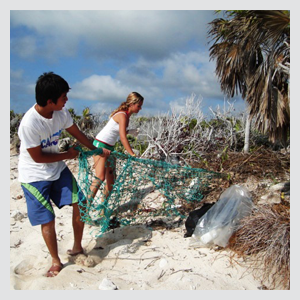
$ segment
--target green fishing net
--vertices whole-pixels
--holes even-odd
[[[213,172],[198,168],[194,168],[172,164],[165,161],[139,158],[113,151],[107,160],[114,169],[116,178],[112,190],[106,198],[104,194],[105,182],[101,182],[95,175],[93,155],[101,154],[102,149],[98,149],[91,151],[84,151],[81,147],[77,147],[80,152],[79,161],[78,183],[80,188],[79,192],[84,194],[85,200],[79,203],[82,221],[93,226],[97,230],[96,235],[100,236],[107,231],[115,227],[136,224],[146,224],[149,220],[159,216],[170,217],[180,216],[184,218],[184,208],[187,203],[200,202],[203,198],[203,191],[206,190],[211,180],[214,178],[220,177],[220,173]],[[100,187],[96,195],[92,198],[91,185],[94,180],[99,180]]]

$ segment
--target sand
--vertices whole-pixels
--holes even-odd
[[[55,278],[44,277],[51,264],[51,258],[45,245],[41,233],[40,226],[31,226],[27,216],[27,207],[20,184],[17,179],[18,173],[17,167],[18,155],[10,154],[10,290],[17,290],[255,290],[262,289],[263,284],[259,280],[254,278],[251,272],[244,266],[230,260],[230,251],[214,247],[210,248],[190,248],[190,238],[184,238],[185,230],[184,220],[178,227],[169,230],[165,228],[155,229],[142,225],[121,227],[108,232],[99,238],[95,232],[95,228],[88,225],[84,229],[83,244],[86,255],[79,255],[75,257],[68,256],[65,252],[73,246],[73,235],[71,221],[72,207],[65,207],[60,210],[55,207],[56,219],[56,228],[59,252],[64,268]],[[75,160],[69,164],[76,164]]]

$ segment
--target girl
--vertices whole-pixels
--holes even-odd
[[[127,100],[111,113],[109,121],[106,125],[97,135],[93,143],[94,146],[104,148],[113,151],[116,141],[120,138],[121,142],[128,153],[132,156],[136,156],[133,151],[127,139],[127,129],[130,117],[133,113],[138,113],[142,108],[144,99],[138,92],[133,92],[128,95]],[[95,174],[100,180],[96,179],[92,182],[91,189],[91,197],[94,198],[102,182],[106,179],[106,184],[104,193],[104,197],[107,197],[112,189],[115,180],[114,163],[106,162],[107,157],[102,157],[96,154],[93,158],[94,160]]]

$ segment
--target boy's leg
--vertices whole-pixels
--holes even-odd
[[[51,191],[52,182],[43,181],[45,182],[22,183],[22,186],[26,200],[28,212],[28,216],[30,221],[33,226],[41,225],[41,231],[46,245],[52,258],[52,265],[47,274],[48,277],[52,277],[57,275],[62,268],[62,264],[58,255],[57,243],[55,227],[55,217],[54,213],[49,197],[50,189]]]
[[[84,204],[85,199],[83,193],[79,191],[78,185],[75,179],[70,170],[66,167],[62,172],[60,178],[55,182],[51,192],[51,198],[58,208],[61,208],[66,205],[72,205],[73,209],[72,222],[74,238],[74,243],[72,249],[67,251],[68,255],[73,255],[83,253],[82,243],[82,239],[84,227],[84,223],[80,220],[81,218],[81,212],[83,215],[86,208],[86,204]],[[81,206],[79,208],[79,202],[83,201]]]
[[[48,223],[44,224],[41,225],[42,236],[43,236],[45,242],[50,254],[52,258],[52,264],[55,265],[53,264],[61,265],[61,263],[60,259],[58,255],[58,251],[56,235],[55,226],[55,220],[53,220]]]
[[[42,234],[45,242],[50,254],[52,258],[52,264],[46,275],[48,277],[55,277],[62,270],[63,266],[58,255],[58,251],[56,234],[55,227],[55,222],[54,220],[50,222],[45,224],[41,224]]]
[[[78,203],[75,203],[71,206],[73,206],[73,210],[72,221],[74,238],[74,242],[72,250],[68,250],[68,254],[71,255],[82,253],[83,253],[82,241],[84,226],[84,221],[83,223],[80,219],[80,210],[78,206]]]

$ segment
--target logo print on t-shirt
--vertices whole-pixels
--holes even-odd
[[[48,138],[41,141],[41,145],[42,149],[45,148],[51,147],[52,146],[56,146],[58,143],[60,135],[62,131],[62,129],[58,131]]]

